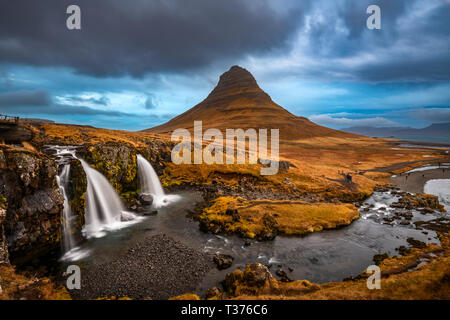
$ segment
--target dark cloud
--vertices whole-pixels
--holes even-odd
[[[50,104],[50,98],[48,92],[43,90],[29,91],[19,91],[0,93],[0,107],[4,107],[27,106],[37,106],[41,105],[45,106]]]
[[[130,2],[119,0],[79,0],[75,1],[61,0],[57,1],[47,0],[34,1],[24,0],[2,2],[0,13],[0,60],[5,62],[44,66],[70,66],[80,72],[98,76],[130,74],[134,76],[141,76],[148,72],[171,72],[206,66],[218,60],[234,61],[249,54],[268,52],[273,49],[287,46],[289,36],[295,32],[302,19],[299,9],[293,8],[286,10],[276,9],[274,0],[247,1],[237,0],[222,1],[218,0],[134,0]],[[66,7],[71,4],[78,4],[81,8],[82,30],[69,31],[66,27]]]
[[[115,117],[120,117],[135,116],[137,115],[117,111],[101,110],[91,108],[83,106],[72,106],[60,104],[56,104],[52,105],[48,105],[24,106],[26,105],[14,106],[10,105],[6,106],[0,106],[0,112],[4,113],[13,114],[37,114],[60,115],[84,115],[99,116],[99,115]]]
[[[333,77],[347,78],[368,81],[441,81],[450,79],[450,28],[448,23],[450,16],[450,2],[441,0],[353,0],[331,1],[317,0],[311,12],[311,18],[306,29],[307,46],[301,48],[307,55],[322,62],[319,68],[311,68],[305,66],[304,73],[322,78]],[[366,25],[366,8],[372,4],[380,5],[381,11],[381,30],[367,30]]]

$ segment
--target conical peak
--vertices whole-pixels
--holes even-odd
[[[251,73],[245,69],[239,66],[232,66],[229,70],[221,75],[217,87],[223,88],[232,88],[243,87],[241,88],[250,87],[258,87],[257,83],[255,79]]]
[[[210,94],[206,100],[211,102],[211,100],[222,99],[226,97],[234,96],[238,94],[241,95],[248,93],[257,93],[265,95],[258,85],[255,79],[251,73],[245,69],[239,66],[232,66],[229,70],[221,75],[218,84]]]

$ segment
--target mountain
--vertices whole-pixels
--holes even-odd
[[[183,128],[193,131],[194,120],[203,120],[203,129],[214,128],[221,130],[243,128],[241,129],[256,128],[279,129],[281,140],[296,140],[322,136],[345,137],[355,137],[351,134],[331,129],[316,124],[303,117],[296,116],[272,101],[271,97],[260,88],[252,74],[244,68],[237,66],[233,66],[228,71],[221,75],[217,85],[206,99],[182,114],[161,125],[144,131],[155,133],[167,134],[179,128]]]
[[[347,132],[371,136],[384,137],[394,137],[404,139],[408,139],[428,141],[436,141],[440,140],[450,142],[450,123],[436,123],[424,128],[419,129],[407,127],[353,127],[342,129],[342,130]]]

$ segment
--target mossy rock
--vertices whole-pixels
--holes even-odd
[[[79,232],[84,225],[85,221],[86,196],[87,186],[87,178],[83,168],[79,160],[73,159],[70,164],[71,168],[69,177],[70,181],[68,193],[69,204],[71,208],[72,212],[77,218],[77,222],[76,227]]]

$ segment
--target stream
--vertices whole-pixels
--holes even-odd
[[[76,248],[78,260],[72,263],[84,265],[87,269],[91,265],[107,263],[119,255],[126,253],[128,249],[151,235],[165,234],[191,248],[212,254],[217,253],[231,254],[235,259],[231,268],[224,270],[211,269],[197,286],[196,293],[202,294],[208,289],[219,284],[224,279],[226,274],[253,262],[259,262],[270,267],[273,273],[280,268],[286,271],[291,279],[305,279],[318,284],[333,281],[341,281],[345,278],[361,274],[369,265],[373,265],[373,255],[387,253],[391,255],[398,255],[396,248],[403,246],[410,247],[406,240],[411,237],[426,243],[440,244],[436,232],[417,230],[413,223],[418,220],[425,221],[441,217],[445,214],[436,212],[425,215],[415,210],[408,210],[414,215],[408,224],[396,220],[387,225],[384,219],[391,217],[396,209],[389,206],[400,197],[390,192],[376,192],[364,202],[360,209],[361,217],[350,225],[339,229],[317,232],[301,237],[292,237],[278,236],[272,241],[262,241],[250,240],[250,245],[245,245],[246,240],[236,236],[215,235],[199,231],[198,223],[187,217],[187,213],[203,201],[200,192],[187,191],[163,196],[173,200],[159,206],[157,215],[140,217],[136,222],[107,232],[103,237],[90,237]],[[153,207],[146,207],[147,212],[152,212]],[[62,266],[71,262],[61,261]]]
[[[226,270],[212,269],[198,286],[196,292],[201,294],[224,279],[226,274],[249,263],[258,262],[271,266],[273,272],[281,266],[287,271],[287,267],[294,270],[287,274],[293,279],[306,279],[312,282],[321,283],[332,281],[341,281],[346,277],[358,275],[371,265],[375,254],[387,253],[393,255],[399,254],[395,249],[401,246],[408,246],[406,239],[410,237],[428,243],[439,243],[437,234],[429,230],[427,235],[411,226],[382,224],[381,218],[389,213],[389,209],[385,211],[377,210],[382,206],[386,206],[395,201],[395,197],[387,193],[376,193],[366,201],[368,205],[375,204],[374,208],[361,214],[361,218],[344,228],[313,233],[303,237],[288,237],[278,236],[275,240],[260,242],[251,240],[251,246],[244,246],[245,239],[235,236],[214,235],[201,232],[198,227],[198,223],[186,217],[187,210],[192,210],[201,200],[201,194],[194,192],[179,193],[179,201],[159,209],[158,215],[145,217],[141,222],[122,229],[111,232],[106,237],[89,239],[81,246],[80,251],[89,250],[89,257],[76,262],[88,265],[111,261],[118,254],[124,253],[127,249],[148,236],[163,233],[181,242],[187,246],[213,254],[217,252],[231,254],[235,258],[233,266]],[[442,216],[438,213],[423,215],[415,211],[413,220],[429,220]]]

